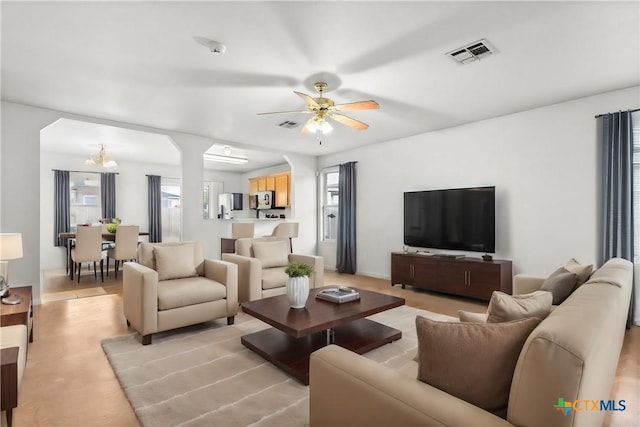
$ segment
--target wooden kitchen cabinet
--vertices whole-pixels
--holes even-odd
[[[289,207],[291,202],[290,193],[290,172],[285,172],[261,177],[257,177],[249,179],[249,194],[253,194],[260,191],[274,191],[275,195],[274,206],[280,208]]]
[[[250,179],[249,180],[249,194],[253,194],[258,192],[258,180],[254,178]]]
[[[285,207],[290,206],[289,197],[289,180],[290,174],[288,173],[286,174],[277,175],[274,177],[275,193],[275,205],[279,207]]]
[[[276,191],[275,178],[275,176],[271,175],[272,176],[267,176],[265,179],[266,184],[265,189],[266,187],[266,191]]]
[[[504,260],[483,261],[477,258],[451,258],[434,255],[432,256],[413,253],[395,252],[391,254],[391,284],[409,285],[427,290],[440,292],[483,300],[489,300],[493,291],[498,290],[511,294],[512,290],[512,261]]]

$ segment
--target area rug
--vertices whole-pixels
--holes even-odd
[[[222,320],[153,335],[153,345],[142,346],[134,334],[102,340],[102,347],[117,377],[141,424],[146,427],[165,426],[214,426],[218,427],[255,426],[301,427],[309,424],[308,388],[243,346],[239,340],[242,335],[264,329],[269,325],[240,312],[234,325],[229,326]],[[417,345],[415,329],[415,316],[420,315],[436,320],[450,321],[455,318],[405,306],[401,306],[369,318],[403,331],[403,338],[370,352],[364,356],[397,370],[415,356]]]

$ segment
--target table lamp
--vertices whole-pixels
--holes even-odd
[[[16,304],[20,303],[21,299],[19,295],[10,295],[10,291],[8,281],[8,260],[10,260],[22,258],[23,254],[21,233],[0,233],[0,295],[2,303],[7,304]]]

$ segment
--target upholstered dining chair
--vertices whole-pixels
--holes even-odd
[[[241,222],[237,223],[235,221],[232,225],[232,239],[247,238],[254,238],[254,232],[255,224],[252,222]]]
[[[133,225],[119,225],[116,230],[115,237],[115,246],[107,250],[107,275],[108,277],[109,265],[109,259],[112,258],[115,260],[115,276],[117,280],[119,267],[121,261],[136,261],[137,257],[138,240],[139,232],[139,226]]]
[[[87,262],[93,262],[94,270],[94,276],[97,280],[96,262],[100,262],[101,279],[104,283],[102,249],[102,230],[101,226],[78,226],[76,232],[76,238],[75,247],[71,251],[72,266],[71,273],[72,281],[74,277],[74,271],[77,267],[78,284],[80,280],[82,263]]]
[[[298,233],[299,223],[295,222],[282,222],[284,223],[277,224],[272,233],[270,237],[284,237],[289,238],[290,246],[290,251],[293,252],[292,243],[292,238],[298,238]]]

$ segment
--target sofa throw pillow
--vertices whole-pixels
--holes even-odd
[[[460,322],[479,323],[486,323],[488,318],[488,312],[480,313],[470,312],[462,310],[458,310],[458,317]]]
[[[155,258],[156,270],[158,274],[158,280],[169,280],[197,276],[196,268],[194,258],[194,249],[192,244],[185,244],[174,246],[156,246],[153,250]]]
[[[276,241],[264,242],[255,242],[252,244],[254,256],[255,258],[260,260],[262,264],[262,268],[282,267],[288,265],[289,261],[288,258],[288,243],[284,240],[274,240]]]
[[[573,258],[567,262],[564,267],[566,270],[577,275],[577,280],[575,288],[579,287],[587,281],[591,275],[593,271],[593,264],[585,265],[581,264],[574,258]]]
[[[430,385],[501,417],[505,419],[513,373],[521,350],[527,338],[540,321],[537,317],[502,323],[470,323],[440,322],[417,316],[416,323],[418,342],[418,379]]]
[[[548,316],[551,310],[552,302],[552,296],[551,292],[545,291],[536,291],[532,293],[512,296],[500,291],[494,291],[490,300],[487,313],[488,311],[487,323],[496,323],[524,319],[524,318],[535,317],[542,320]]]
[[[540,289],[542,290],[551,292],[553,296],[552,305],[560,305],[573,291],[576,287],[578,279],[578,275],[569,271],[566,268],[562,267],[552,273],[543,283]]]

